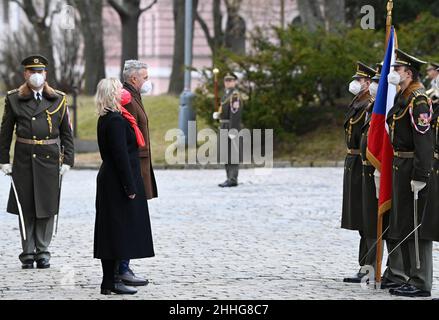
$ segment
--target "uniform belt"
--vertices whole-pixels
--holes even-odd
[[[220,123],[228,123],[231,121],[229,120],[225,119],[227,120],[220,120]]]
[[[434,152],[434,157],[435,159],[439,159],[439,153],[438,152]]]
[[[406,152],[398,151],[394,151],[393,153],[394,157],[403,158],[414,158],[414,152]]]
[[[36,145],[49,145],[56,144],[58,141],[58,139],[37,140],[35,139],[27,139],[19,137],[17,137],[16,140],[17,142],[25,144]]]
[[[349,149],[348,147],[347,152],[347,154],[352,155],[360,155],[361,153],[360,149]]]
[[[364,160],[362,162],[363,167],[364,166],[372,166],[372,163],[370,161]]]

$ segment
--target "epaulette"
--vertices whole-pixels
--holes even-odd
[[[15,93],[19,91],[19,89],[17,88],[12,90],[11,90],[7,92],[7,95],[10,95]]]
[[[54,88],[55,92],[56,92],[61,95],[64,96],[66,95],[66,93],[62,91],[55,89]]]
[[[430,100],[428,96],[426,94],[425,90],[421,89],[418,89],[412,92],[412,100],[411,98],[412,105],[416,99],[420,97],[425,97],[428,103],[429,99]]]

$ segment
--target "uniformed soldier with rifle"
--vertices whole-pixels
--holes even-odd
[[[372,78],[376,73],[374,69],[361,62],[357,62],[357,70],[349,87],[349,91],[355,96],[348,108],[344,124],[347,153],[345,160],[343,184],[343,201],[341,227],[345,229],[359,231],[360,235],[359,255],[358,260],[361,269],[354,276],[350,277],[344,278],[343,282],[354,283],[360,283],[366,273],[361,267],[367,265],[373,265],[374,256],[368,253],[373,243],[372,239],[367,240],[363,232],[362,197],[362,172],[363,168],[361,155],[360,144],[362,133],[362,128],[365,122],[368,109],[373,101],[373,99],[369,92],[369,86]]]
[[[74,162],[74,151],[72,130],[70,125],[65,93],[50,87],[46,81],[46,70],[49,61],[41,55],[31,55],[22,61],[24,72],[25,83],[18,88],[7,93],[0,132],[0,158],[1,170],[11,177],[11,186],[7,208],[7,212],[19,215],[23,251],[19,256],[23,269],[32,269],[35,261],[38,269],[50,268],[50,255],[49,248],[54,227],[54,217],[58,214],[59,208],[60,183],[62,175],[72,167]],[[16,135],[13,163],[10,163],[10,151],[14,130]]]
[[[398,245],[401,249],[405,273],[408,277],[407,282],[398,288],[390,289],[390,293],[397,296],[418,297],[426,297],[431,295],[432,281],[432,241],[424,237],[422,232],[419,232],[420,222],[427,218],[424,211],[426,206],[428,190],[427,183],[429,179],[433,154],[431,129],[432,105],[420,80],[420,69],[426,62],[408,54],[400,49],[396,49],[396,61],[388,77],[389,83],[400,86],[400,90],[396,95],[394,105],[389,112],[386,119],[394,152],[392,176],[392,205],[389,220],[390,228],[388,232],[388,238],[398,241]]]
[[[377,95],[379,81],[380,81],[383,63],[376,63],[376,74],[372,77],[372,81],[369,87],[369,91],[372,98],[371,102],[366,108],[366,117],[364,125],[362,127],[362,132],[360,145],[362,162],[362,217],[363,235],[366,239],[368,251],[361,259],[361,263],[373,266],[374,271],[376,267],[377,229],[379,187],[379,183],[377,183],[375,175],[376,169],[367,158],[367,151],[369,131],[375,99]],[[388,258],[387,263],[387,267],[381,281],[380,289],[388,289],[401,286],[407,279],[404,273],[404,268],[400,249],[396,249]],[[382,238],[386,240],[387,250],[390,253],[397,244],[387,238],[386,234],[388,230],[388,219],[389,215],[385,215],[383,222],[383,233]]]
[[[219,147],[220,155],[220,159],[225,161],[225,165],[227,180],[223,183],[219,184],[220,187],[236,187],[238,183],[239,163],[242,156],[242,147],[237,133],[241,130],[241,123],[244,97],[242,93],[237,89],[238,77],[233,73],[230,72],[225,75],[224,79],[225,93],[221,101],[221,104],[219,110],[213,114],[214,119],[220,120],[220,130],[228,130],[228,137],[227,150],[223,150]],[[227,151],[227,158],[221,156],[225,154],[225,151]]]

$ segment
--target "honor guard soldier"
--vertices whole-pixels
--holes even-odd
[[[368,138],[373,109],[378,89],[383,63],[376,63],[376,73],[372,79],[369,89],[372,101],[366,108],[366,119],[362,129],[361,144],[361,155],[363,167],[362,182],[362,210],[363,218],[362,222],[363,230],[363,235],[366,239],[368,249],[368,253],[360,259],[367,265],[372,265],[374,270],[376,266],[376,251],[377,229],[379,186],[376,186],[375,175],[376,169],[368,159],[367,154]],[[399,287],[407,280],[404,273],[404,269],[400,250],[396,249],[388,258],[386,270],[381,281],[381,289],[387,289]],[[389,240],[384,232],[383,238],[386,239],[387,251],[390,253],[397,244]],[[383,221],[383,230],[388,229],[388,221],[389,215],[385,213]]]
[[[344,169],[343,192],[343,201],[341,227],[350,230],[358,230],[360,234],[359,259],[360,271],[351,277],[344,278],[343,282],[356,283],[360,283],[362,278],[367,274],[360,267],[369,264],[373,264],[373,255],[366,255],[370,249],[367,239],[364,235],[363,231],[362,198],[362,160],[361,156],[360,143],[362,132],[362,128],[365,122],[367,111],[367,107],[374,101],[369,92],[369,86],[371,82],[371,78],[376,74],[375,70],[361,62],[357,62],[357,71],[353,78],[354,79],[349,86],[349,91],[355,96],[348,108],[344,123],[347,152]]]
[[[432,107],[431,101],[426,94],[426,90],[420,81],[420,67],[427,62],[423,62],[397,48],[394,68],[388,76],[389,83],[400,86],[400,90],[396,95],[394,105],[388,113],[386,121],[389,127],[390,137],[394,152],[392,176],[392,206],[389,218],[390,229],[387,236],[393,240],[397,240],[401,248],[405,273],[408,278],[407,282],[398,288],[390,289],[390,293],[397,296],[420,297],[430,296],[432,285],[432,241],[424,237],[422,232],[419,232],[419,223],[429,217],[424,212],[426,205],[428,190],[427,183],[429,179],[433,154],[431,129]]]
[[[432,101],[434,111],[439,105],[439,63],[431,62],[426,69],[428,78],[432,81],[430,83],[430,87],[427,91],[427,94]]]
[[[4,173],[11,176],[12,183],[7,206],[7,212],[19,215],[23,251],[19,256],[23,269],[29,269],[34,267],[35,261],[37,268],[49,268],[50,253],[49,248],[52,237],[54,222],[54,217],[58,214],[60,194],[60,178],[74,163],[74,152],[72,131],[69,120],[65,94],[50,87],[46,81],[46,70],[49,61],[41,55],[32,55],[23,60],[25,83],[17,89],[8,92],[5,101],[5,107],[0,130],[0,158],[1,168]],[[13,163],[10,163],[10,149],[15,128],[16,139]]]
[[[439,241],[439,196],[438,198],[439,190],[439,111],[438,104],[433,103],[433,115],[431,121],[431,133],[433,136],[433,157],[430,178],[428,184],[428,198],[425,212],[420,229],[420,233],[424,239],[434,241]],[[436,76],[436,83],[432,83],[432,86],[439,86],[439,78]],[[438,64],[431,63],[430,66],[438,66]],[[430,95],[431,98],[434,98]]]
[[[245,98],[241,92],[237,88],[238,77],[233,73],[227,73],[224,78],[225,94],[222,99],[219,111],[214,113],[214,119],[219,119],[220,123],[220,129],[225,130],[229,130],[228,137],[228,159],[222,159],[221,155],[224,155],[225,151],[220,149],[220,158],[226,162],[225,166],[227,178],[225,182],[218,185],[221,187],[236,187],[238,183],[239,162],[241,157],[241,143],[239,143],[239,135],[236,134],[241,130],[241,122],[243,105],[243,101]],[[234,132],[233,128],[238,132]]]

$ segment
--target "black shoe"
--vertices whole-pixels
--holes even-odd
[[[146,279],[144,279],[135,275],[133,271],[131,269],[127,269],[129,270],[123,274],[121,274],[117,276],[125,285],[130,286],[145,286],[150,282]]]
[[[388,291],[393,295],[397,296],[410,297],[430,297],[432,292],[419,289],[417,287],[408,284],[396,289],[390,290]]]
[[[28,259],[22,262],[22,269],[33,269],[34,267],[34,260],[32,259]]]
[[[43,258],[38,260],[37,261],[37,268],[40,269],[45,269],[50,268],[50,264],[48,259]]]
[[[122,281],[118,281],[113,284],[113,288],[109,289],[103,288],[101,288],[101,294],[106,295],[110,295],[112,292],[116,294],[136,294],[137,292],[138,291],[134,288],[126,286]]]
[[[361,283],[361,279],[368,274],[364,273],[358,273],[352,277],[348,277],[343,279],[343,282],[348,283]]]
[[[403,285],[399,283],[396,283],[386,278],[382,278],[381,280],[381,284],[380,289],[394,289],[399,288]]]
[[[238,185],[237,182],[234,182],[226,181],[223,183],[218,185],[218,186],[223,188],[228,187],[236,187]]]

